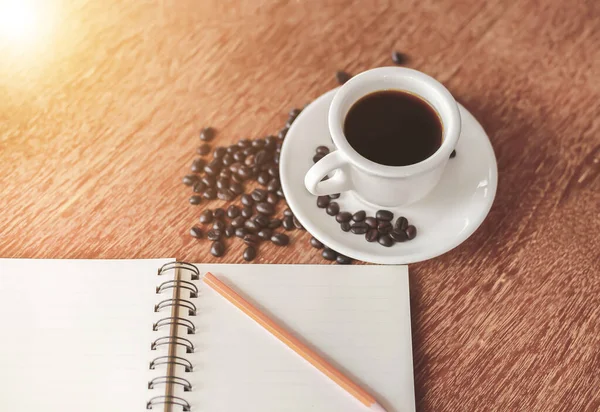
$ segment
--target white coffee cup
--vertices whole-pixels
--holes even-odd
[[[369,70],[357,75],[344,84],[336,93],[330,106],[328,118],[329,130],[336,150],[328,154],[311,167],[305,177],[305,185],[308,191],[315,195],[325,195],[349,191],[353,191],[364,200],[374,205],[386,207],[400,206],[412,203],[426,196],[439,182],[450,155],[455,148],[460,134],[461,122],[458,105],[448,90],[440,83],[428,75],[412,69],[395,67],[385,67]],[[418,163],[405,166],[391,166],[379,164],[367,159],[356,152],[348,142],[344,134],[344,120],[351,107],[364,96],[381,90],[396,90],[405,91],[420,97],[431,105],[438,114],[442,124],[442,143],[436,152],[426,159]],[[325,181],[321,179],[335,171],[332,177]]]

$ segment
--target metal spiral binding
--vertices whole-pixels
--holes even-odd
[[[197,310],[195,304],[188,300],[184,299],[178,299],[170,298],[162,301],[155,305],[155,312],[159,312],[162,309],[173,306],[177,306],[184,307],[188,309],[189,316],[196,316]]]
[[[186,379],[180,377],[172,376],[160,376],[153,379],[148,384],[148,389],[153,389],[156,385],[163,384],[169,384],[169,383],[181,385],[185,392],[191,391],[192,387],[191,383]]]
[[[175,315],[179,312],[172,310],[182,308],[187,310],[189,316],[196,316],[198,310],[195,304],[189,300],[181,298],[173,294],[172,298],[165,299],[157,303],[154,307],[155,312],[164,311],[176,316],[166,316],[153,323],[153,331],[163,330],[163,328],[182,327],[186,329],[188,334],[193,334],[197,331],[194,323],[188,319]],[[153,389],[159,385],[180,385],[185,393],[193,390],[190,381],[182,377],[172,376],[169,367],[173,365],[181,365],[186,373],[193,371],[193,364],[188,360],[179,356],[174,356],[174,351],[165,356],[158,356],[150,362],[149,369],[153,370],[160,365],[167,365],[167,374],[153,378],[148,384],[148,389]],[[199,293],[198,287],[190,281],[175,278],[161,283],[156,288],[156,294],[160,294],[168,290],[189,291],[189,299],[197,298]],[[191,340],[177,336],[162,336],[153,341],[150,350],[156,350],[163,345],[170,349],[175,344],[185,348],[186,353],[193,353],[195,348]],[[167,404],[181,406],[183,411],[191,411],[191,406],[185,399],[171,395],[168,391],[166,395],[152,397],[146,404],[146,409],[150,410],[160,404]],[[193,265],[186,262],[169,262],[161,267],[158,271],[158,277],[171,271],[177,273],[178,270],[184,270],[191,274],[191,280],[199,280],[201,272]]]
[[[167,404],[178,405],[182,407],[184,412],[190,412],[191,408],[190,404],[182,398],[174,396],[156,396],[151,399],[147,403],[146,408],[151,411],[155,405],[162,404]]]

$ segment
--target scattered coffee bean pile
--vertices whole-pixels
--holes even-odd
[[[415,238],[417,234],[417,230],[414,225],[410,225],[408,221],[405,217],[401,216],[393,224],[394,214],[388,210],[378,210],[375,217],[367,216],[366,212],[362,210],[352,213],[345,211],[341,211],[338,203],[332,200],[339,198],[340,194],[334,194],[332,195],[318,196],[316,200],[317,207],[325,210],[328,215],[333,216],[340,225],[341,230],[345,232],[350,232],[356,235],[364,235],[366,242],[376,242],[385,247],[391,247],[397,242],[403,242],[411,240]],[[320,146],[316,148],[316,153],[313,158],[313,162],[317,162],[330,152],[326,146]],[[330,253],[326,247],[322,254],[325,259],[332,260],[336,259],[335,253]],[[315,242],[311,241],[311,245],[318,248],[319,242],[314,238]]]
[[[259,243],[269,241],[278,246],[287,246],[290,240],[287,234],[275,231],[281,227],[287,230],[304,229],[289,209],[285,209],[283,219],[275,217],[277,205],[284,197],[279,178],[279,156],[283,141],[291,124],[300,113],[300,109],[293,109],[289,114],[286,124],[277,135],[253,140],[245,139],[226,147],[217,147],[212,150],[212,159],[207,158],[211,151],[210,143],[216,135],[215,129],[209,127],[201,130],[200,137],[203,143],[197,148],[196,153],[200,156],[193,161],[191,167],[192,174],[187,175],[182,179],[185,185],[192,187],[194,193],[188,201],[193,205],[199,205],[205,201],[216,199],[227,201],[233,201],[239,197],[241,205],[231,204],[226,210],[221,208],[203,210],[199,220],[203,226],[213,225],[206,233],[206,238],[212,241],[210,252],[218,258],[226,253],[224,238],[239,237],[247,246],[243,253],[243,258],[250,262],[256,257]],[[195,225],[189,232],[192,237],[199,239],[204,237],[204,229]],[[247,193],[251,184],[255,186],[254,181],[260,186]]]
[[[201,144],[195,152],[200,156],[193,161],[191,167],[192,174],[186,175],[183,179],[184,185],[192,187],[194,193],[188,201],[193,205],[199,205],[206,201],[218,199],[230,202],[239,198],[240,204],[231,204],[226,208],[207,209],[202,212],[199,219],[201,225],[206,227],[195,226],[190,229],[190,235],[197,239],[206,238],[212,242],[210,251],[213,256],[222,257],[226,254],[225,238],[240,238],[247,245],[242,256],[247,261],[253,261],[257,256],[259,244],[263,242],[270,242],[278,246],[287,246],[290,242],[289,236],[276,230],[282,228],[286,231],[305,230],[289,208],[283,210],[282,218],[275,217],[278,203],[285,199],[279,180],[279,157],[283,141],[291,124],[300,113],[301,109],[292,109],[289,114],[287,122],[277,135],[253,140],[245,139],[226,147],[217,147],[212,150],[210,143],[216,135],[215,129],[208,127],[200,132]],[[342,264],[352,263],[351,259],[332,251],[332,259]],[[257,183],[259,187],[251,189]],[[208,156],[212,152],[212,160]]]

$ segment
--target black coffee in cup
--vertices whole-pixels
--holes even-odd
[[[354,150],[364,157],[376,163],[391,166],[405,166],[418,163],[426,159],[436,152],[441,145],[443,126],[438,114],[430,104],[421,98],[405,91],[395,90],[386,90],[372,93],[363,97],[352,106],[346,116],[344,124],[344,133],[347,140]]]

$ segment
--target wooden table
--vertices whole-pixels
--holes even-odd
[[[492,139],[499,165],[499,189],[493,209],[481,228],[465,243],[440,258],[410,266],[417,408],[424,411],[600,411],[600,3],[596,1],[422,1],[418,2],[170,0],[160,2],[76,1],[60,5],[49,2],[27,38],[0,37],[0,256],[48,258],[132,258],[173,257],[193,261],[215,261],[208,253],[208,241],[196,241],[187,234],[202,209],[188,205],[189,189],[180,184],[194,157],[200,127],[211,125],[219,129],[217,145],[277,132],[290,108],[303,105],[336,85],[334,73],[340,68],[355,73],[389,63],[392,49],[409,55],[408,66],[427,72],[445,83],[457,98],[479,119]],[[326,263],[308,244],[309,233],[294,232],[292,248],[262,247],[258,263]],[[240,242],[234,242],[222,262],[242,262]]]

